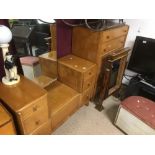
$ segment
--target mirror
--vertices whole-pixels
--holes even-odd
[[[57,66],[56,35],[56,21],[52,19],[53,20],[31,19],[11,19],[9,20],[10,26],[10,28],[12,32],[13,38],[17,52],[17,56],[20,57],[20,60],[24,74],[24,76],[35,82],[43,88],[49,85],[49,84],[57,79]]]

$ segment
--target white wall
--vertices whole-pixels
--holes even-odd
[[[127,38],[125,46],[132,47],[134,43],[136,36],[142,36],[150,38],[154,38],[155,40],[155,19],[125,19],[124,22],[125,20],[126,24],[130,26],[129,28],[129,32]]]
[[[155,40],[155,19],[125,19],[127,20],[123,20],[125,21],[128,26],[129,24],[129,30],[126,42],[125,47],[129,47],[132,48],[134,44],[136,36],[141,36],[150,38],[154,38]],[[135,75],[135,73],[128,70],[127,71],[126,69],[125,74],[133,76]],[[130,82],[124,78],[123,79],[123,83],[127,84]],[[128,61],[131,54],[131,52],[130,52],[128,57]],[[129,76],[128,78],[130,79]]]

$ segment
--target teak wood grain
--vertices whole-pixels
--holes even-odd
[[[13,120],[11,114],[6,110],[4,106],[0,103],[0,135],[15,135],[16,133],[16,132]]]
[[[93,82],[93,79],[92,79],[96,74],[96,64],[93,63],[89,61],[78,57],[73,55],[68,55],[62,58],[58,59],[58,77],[60,81],[74,89],[79,92],[83,92],[90,84],[90,78],[91,78]],[[87,80],[89,80],[89,84],[88,82]],[[91,83],[92,85],[94,84],[92,83]]]
[[[80,94],[71,88],[62,83],[58,81],[57,81],[51,86],[46,87],[46,89],[48,92],[48,99],[49,113],[51,118],[52,128],[53,130],[63,123],[72,113],[78,109],[78,105],[80,101]]]
[[[52,51],[47,53],[46,53],[39,56],[39,60],[41,67],[42,74],[51,78],[57,78],[57,73],[58,75],[57,70],[57,55],[56,51]]]
[[[128,32],[128,26],[126,25],[124,26],[123,26],[116,28],[99,32],[95,32],[90,30],[86,28],[81,27],[77,27],[73,28],[72,41],[72,53],[75,55],[85,59],[89,60],[93,62],[97,62],[98,54],[104,52],[103,44],[108,44],[105,42],[111,41],[120,37],[124,35],[125,39]],[[120,40],[120,46],[124,44],[124,40]],[[114,46],[116,46],[115,48],[118,46],[116,45]],[[108,50],[107,48],[106,50]],[[110,50],[112,50],[111,48]],[[113,48],[114,50],[114,47]]]
[[[11,86],[5,86],[4,84],[0,83],[0,93],[0,97],[4,102],[7,107],[11,110],[14,115],[15,121],[17,122],[17,126],[19,133],[17,134],[29,134],[34,130],[37,128],[39,128],[41,124],[43,124],[48,118],[47,96],[47,91],[43,89],[39,86],[30,80],[21,75],[21,79],[19,83],[17,85]]]

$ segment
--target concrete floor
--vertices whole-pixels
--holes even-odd
[[[92,103],[90,103],[88,107],[86,106],[81,107],[76,113],[75,113],[62,125],[54,132],[53,131],[53,135],[122,135],[123,133],[117,128],[113,125],[113,124],[120,101],[116,98],[112,96],[108,97],[103,103],[105,109],[104,110],[100,112],[95,109],[94,106],[96,106]]]

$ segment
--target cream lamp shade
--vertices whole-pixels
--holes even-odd
[[[0,25],[0,45],[3,44],[7,44],[11,41],[12,37],[12,34],[9,28],[3,25]]]

